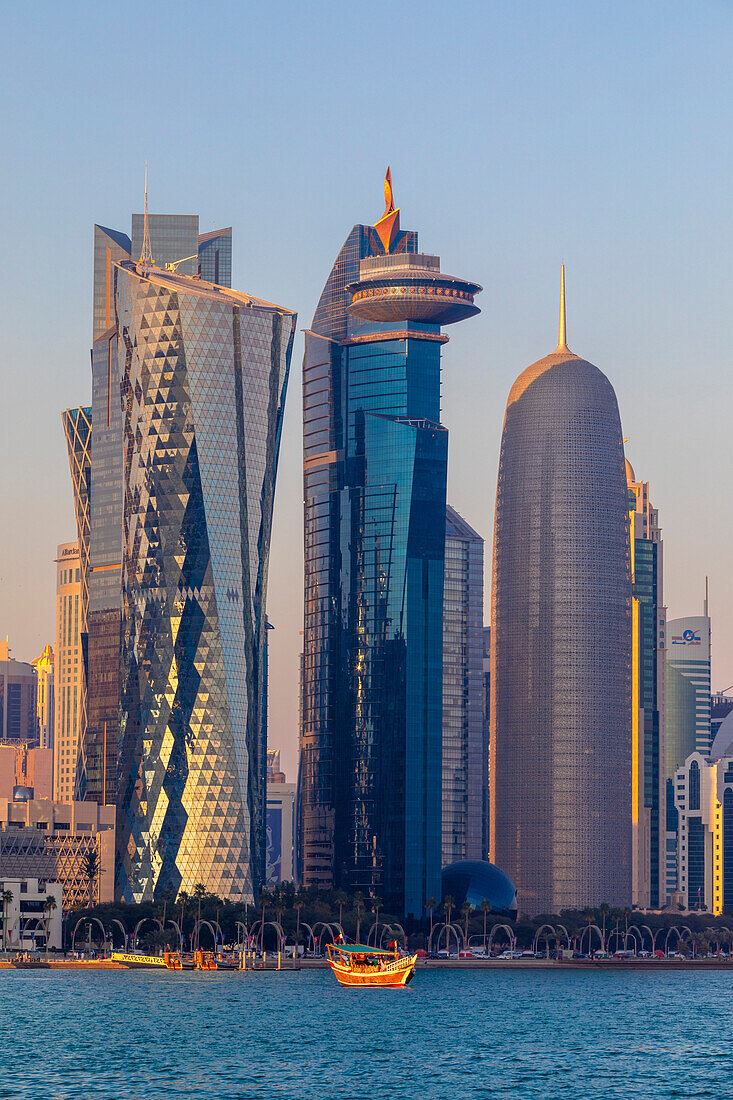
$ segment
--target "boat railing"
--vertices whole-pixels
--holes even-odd
[[[403,969],[414,961],[414,956],[404,956],[384,965],[384,970],[390,972]]]

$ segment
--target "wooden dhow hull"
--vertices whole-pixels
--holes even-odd
[[[389,964],[382,970],[376,968],[367,970],[353,969],[329,959],[329,964],[339,983],[344,986],[355,987],[403,987],[409,984],[414,975],[416,960],[417,956],[413,955]]]

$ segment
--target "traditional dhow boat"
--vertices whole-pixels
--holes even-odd
[[[344,986],[379,987],[391,987],[406,986],[413,979],[417,956],[413,955],[400,956],[396,948],[387,951],[359,944],[346,944],[337,942],[327,945],[327,957],[329,964],[339,983]]]

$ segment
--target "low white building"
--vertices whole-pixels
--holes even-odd
[[[111,902],[114,898],[115,830],[115,806],[100,806],[94,802],[54,802],[45,799],[11,800],[0,797],[0,868],[7,877],[59,881],[63,887],[63,904],[65,912],[91,904]],[[86,860],[91,852],[97,856],[97,873],[92,883],[86,872]]]
[[[41,879],[25,879],[5,878],[0,880],[0,917],[2,921],[2,931],[0,935],[0,943],[5,950],[20,951],[34,951],[45,950],[47,943],[49,948],[61,949],[62,943],[62,885],[58,882],[47,882]]]

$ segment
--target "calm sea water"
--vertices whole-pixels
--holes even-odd
[[[0,1097],[33,1100],[154,1100],[195,1097],[210,1100],[354,1100],[358,1098],[438,1100],[491,1097],[593,1100],[599,1098],[733,1097],[733,974],[697,973],[430,971],[419,971],[408,990],[341,990],[327,972],[224,974],[0,972]]]

